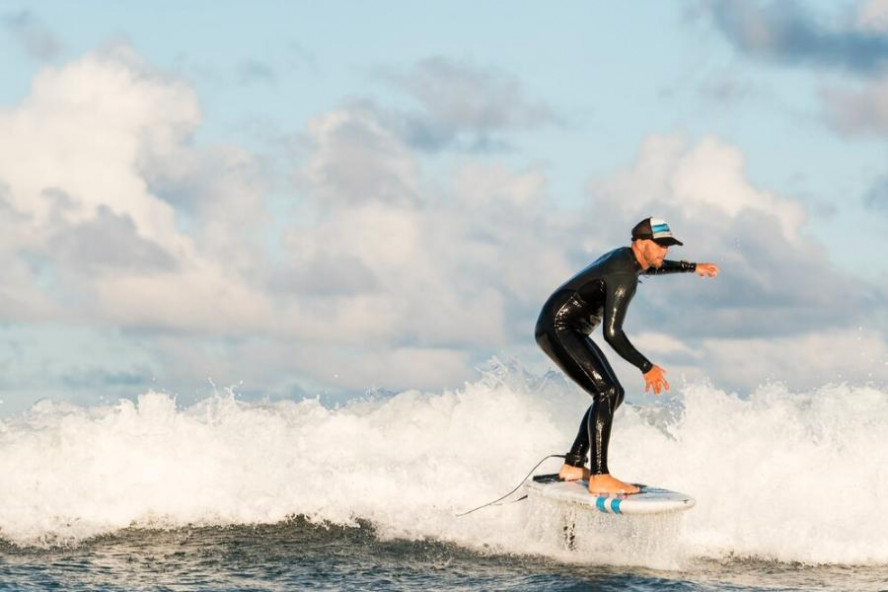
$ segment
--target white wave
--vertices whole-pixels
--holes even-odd
[[[539,516],[524,503],[486,509],[458,519],[455,514],[505,494],[543,455],[566,450],[589,399],[553,374],[540,378],[497,365],[493,372],[457,391],[430,394],[412,391],[328,409],[315,400],[247,404],[230,395],[214,396],[181,410],[171,396],[153,392],[109,406],[87,408],[45,401],[0,425],[0,536],[18,544],[44,544],[79,540],[133,525],[171,527],[193,524],[273,523],[301,513],[317,521],[351,524],[357,517],[372,520],[382,536],[453,541],[473,548],[522,553],[561,553],[540,531]],[[642,398],[619,409],[612,438],[610,464],[617,477],[692,493],[698,500],[670,541],[681,554],[702,557],[744,556],[785,561],[840,563],[888,563],[888,457],[884,443],[888,434],[888,394],[875,389],[831,385],[810,393],[791,393],[778,386],[763,387],[745,399],[698,383],[679,388],[671,399]],[[552,460],[542,470],[558,469]]]

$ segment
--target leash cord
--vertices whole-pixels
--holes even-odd
[[[565,458],[565,455],[561,454],[553,454],[545,457],[538,462],[528,473],[515,488],[496,500],[489,502],[475,508],[459,514],[456,514],[456,517],[463,517],[483,508],[501,504],[498,503],[507,498],[518,490],[542,463],[551,458]],[[522,497],[507,503],[513,503],[521,501],[527,498],[527,494]]]

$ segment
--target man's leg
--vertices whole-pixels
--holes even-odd
[[[590,442],[590,456],[591,474],[589,480],[589,491],[595,493],[608,493],[617,492],[634,493],[640,491],[637,486],[621,481],[611,476],[607,466],[608,449],[613,417],[616,410],[623,401],[625,393],[615,373],[601,350],[588,336],[585,341],[596,362],[603,380],[602,387],[598,395],[593,397],[593,403],[586,415],[587,423],[587,432]]]
[[[559,476],[562,480],[569,481],[574,481],[582,479],[588,479],[590,475],[589,469],[585,467],[590,441],[588,430],[588,419],[592,408],[591,404],[581,420],[577,435],[569,451],[565,456],[565,460],[559,472]]]
[[[584,477],[583,466],[587,450],[591,453],[591,474],[589,478],[590,492],[636,492],[639,488],[610,477],[607,465],[607,453],[613,414],[623,399],[624,392],[612,369],[600,349],[585,335],[568,331],[561,331],[556,334],[539,335],[537,340],[540,346],[566,374],[593,397],[593,402],[585,415],[578,434],[559,474],[565,480],[575,480]]]
[[[614,414],[624,397],[624,390],[600,348],[587,336],[584,340],[586,347],[590,353],[590,368],[594,361],[595,373],[595,383],[597,391],[593,396],[593,402],[586,415],[587,423],[587,432],[590,443],[590,467],[593,475],[610,473],[607,466],[607,454],[611,428]]]

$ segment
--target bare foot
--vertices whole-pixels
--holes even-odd
[[[589,478],[589,492],[593,494],[606,493],[619,493],[630,494],[639,492],[640,490],[637,486],[621,481],[608,474],[601,474],[599,475],[594,475]]]
[[[589,470],[583,467],[575,467],[564,463],[559,472],[559,478],[565,481],[576,481],[582,479],[587,479],[589,476]]]

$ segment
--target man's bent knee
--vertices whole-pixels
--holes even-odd
[[[615,385],[611,385],[602,392],[602,397],[610,403],[610,407],[615,410],[623,401],[625,394],[624,388],[621,385],[617,384]]]

